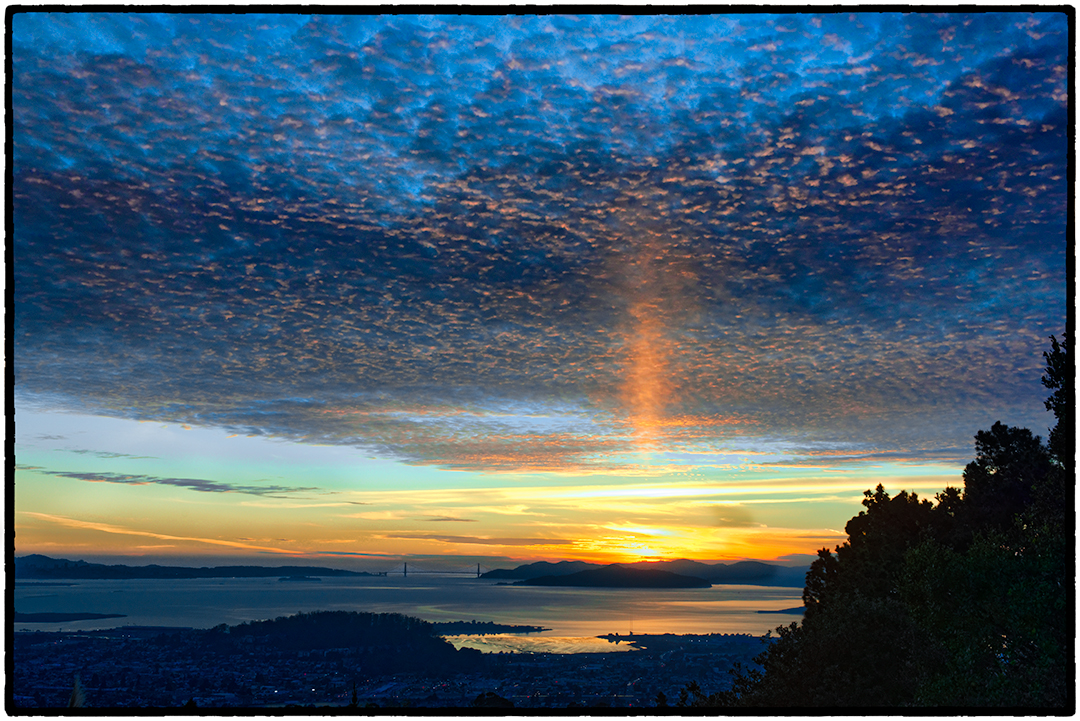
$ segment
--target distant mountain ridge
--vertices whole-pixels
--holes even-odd
[[[670,561],[644,561],[626,564],[596,564],[582,561],[540,562],[522,565],[512,569],[496,569],[483,574],[480,578],[527,580],[550,576],[562,576],[589,570],[618,566],[631,569],[664,571],[682,576],[687,576],[718,584],[738,584],[795,587],[802,588],[805,584],[806,567],[788,567],[756,561],[741,561],[730,564],[719,563],[711,564],[685,559]]]
[[[143,566],[109,565],[53,558],[38,554],[15,557],[15,579],[126,579],[300,577],[358,577],[379,575],[366,572],[311,566],[241,566],[192,567],[151,565]],[[485,579],[512,580],[528,580],[550,576],[555,577],[616,566],[629,569],[661,571],[703,580],[713,584],[736,584],[793,587],[803,588],[807,567],[788,567],[756,561],[741,561],[730,564],[710,564],[692,560],[681,559],[672,561],[643,561],[626,564],[597,564],[583,561],[539,562],[522,565],[512,569],[495,569],[480,575]]]
[[[587,587],[606,588],[709,588],[712,584],[708,581],[695,577],[682,575],[662,570],[637,568],[616,564],[564,574],[549,575],[516,581],[514,585]]]
[[[161,578],[168,579],[197,578],[325,576],[352,577],[374,575],[369,573],[310,566],[277,566],[273,567],[253,566],[187,567],[151,564],[146,566],[108,565],[52,558],[38,554],[15,557],[15,579],[146,579]]]
[[[480,578],[503,579],[525,579],[551,575],[565,575],[579,571],[599,568],[603,565],[579,561],[563,561],[556,563],[542,561],[519,566],[513,569],[494,569],[482,574]]]

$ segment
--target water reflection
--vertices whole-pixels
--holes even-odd
[[[15,623],[16,630],[86,630],[131,625],[153,625],[203,628],[295,614],[300,611],[334,610],[401,613],[433,621],[477,620],[505,624],[539,625],[552,630],[546,635],[531,638],[573,637],[582,638],[611,633],[666,634],[747,633],[759,635],[787,620],[774,614],[758,614],[758,610],[777,610],[801,605],[801,588],[718,585],[707,589],[600,589],[497,586],[484,579],[427,578],[422,580],[387,578],[326,579],[317,585],[281,584],[275,579],[94,580],[74,582],[69,586],[51,588],[47,597],[31,587],[15,587],[15,610],[25,613],[85,612],[126,614],[125,618],[46,624]]]
[[[486,652],[545,653],[568,654],[574,653],[617,652],[635,651],[629,644],[617,644],[598,637],[517,635],[505,634],[496,634],[483,636],[473,635],[446,636],[447,640],[457,648],[471,648]]]

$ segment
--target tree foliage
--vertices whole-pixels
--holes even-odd
[[[1061,343],[1054,336],[1050,336],[1051,350],[1043,353],[1046,364],[1046,372],[1042,379],[1043,385],[1054,392],[1045,402],[1046,409],[1054,414],[1057,421],[1049,436],[1049,449],[1057,463],[1065,467],[1071,467],[1075,456],[1075,446],[1074,383],[1075,372],[1067,334],[1063,334]]]
[[[822,548],[806,576],[803,622],[780,627],[756,660],[760,668],[736,670],[732,690],[707,696],[698,689],[684,700],[685,705],[772,707],[949,707],[1074,708],[1075,583],[1073,362],[1068,343],[1052,337],[1043,384],[1054,392],[1045,404],[1057,420],[1046,445],[1028,430],[997,424],[975,436],[975,459],[963,470],[964,489],[946,488],[931,502],[903,491],[892,497],[880,486],[865,493],[864,510],[846,524],[847,540],[832,552]]]
[[[1013,428],[996,421],[989,431],[979,431],[975,436],[976,458],[964,468],[964,512],[969,516],[967,525],[973,529],[988,529],[1005,530],[1011,527],[1016,515],[1022,513],[1031,505],[1036,487],[1042,485],[1051,469],[1051,456],[1039,436],[1033,434],[1027,429]]]

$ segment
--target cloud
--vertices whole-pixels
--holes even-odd
[[[136,459],[151,459],[151,456],[143,456],[121,453],[89,450],[83,449],[63,449],[67,452],[80,455],[91,455],[99,458],[108,459],[117,459],[121,458]]]
[[[516,538],[512,537],[494,538],[420,533],[398,532],[383,532],[379,534],[382,538],[394,539],[425,540],[453,544],[473,544],[493,546],[536,546],[571,545],[577,542],[572,540],[562,539],[530,538]]]
[[[872,450],[858,451],[803,452],[807,455],[800,457],[790,457],[783,460],[762,460],[758,462],[760,466],[771,468],[826,468],[868,466],[887,464],[918,464],[965,465],[973,455],[973,446],[964,448],[936,449],[909,449],[901,451],[888,451],[876,452]]]
[[[27,511],[18,511],[20,515],[28,516],[71,528],[99,531],[112,534],[142,536],[166,540],[187,541],[219,546],[223,546],[281,554],[295,555],[299,552],[277,548],[254,545],[242,542],[198,537],[178,536],[126,528],[117,525],[88,521],[50,514]]]
[[[341,507],[351,505],[370,505],[364,502],[342,501],[323,503],[275,503],[253,502],[244,501],[239,504],[243,506],[265,508],[274,508],[278,509],[285,508],[295,509],[300,508],[320,508]],[[299,489],[302,490],[314,490],[312,489]]]
[[[750,527],[754,525],[754,520],[752,515],[747,508],[740,505],[730,504],[718,504],[711,507],[714,524],[718,527],[737,528]]]
[[[19,470],[32,470],[49,475],[96,483],[110,483],[130,485],[147,485],[151,484],[173,486],[201,492],[214,493],[236,493],[256,495],[278,498],[288,498],[279,494],[317,491],[317,487],[296,487],[273,485],[246,485],[201,479],[162,477],[138,474],[124,474],[108,472],[80,472],[48,470],[43,468],[24,466]],[[320,505],[344,505],[340,503]]]
[[[854,439],[887,454],[969,441],[974,417],[999,412],[1024,425],[1042,424],[1038,371],[1047,335],[1061,332],[1067,310],[1068,22],[1061,12],[1029,12],[1035,27],[1018,27],[1016,14],[861,13],[812,16],[460,17],[247,16],[28,12],[12,18],[12,79],[14,266],[15,377],[18,402],[362,448],[416,465],[508,473],[634,473],[641,449],[699,450],[797,434],[837,445]],[[520,407],[537,413],[529,422],[505,420]]]

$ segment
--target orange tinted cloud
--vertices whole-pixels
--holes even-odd
[[[126,528],[115,525],[69,518],[50,514],[28,511],[20,511],[19,513],[72,528],[114,534],[141,536],[165,540],[185,541],[250,550],[292,555],[296,555],[300,552],[271,547],[260,546],[242,542],[208,538],[179,536]]]

